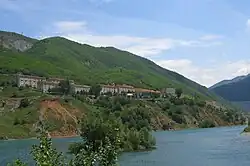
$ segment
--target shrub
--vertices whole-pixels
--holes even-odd
[[[183,116],[182,116],[178,114],[174,114],[176,113],[172,114],[171,118],[172,116],[172,120],[173,120],[177,123],[181,124],[186,123],[186,122]]]
[[[19,125],[20,123],[20,121],[16,116],[13,123],[13,125]]]
[[[162,109],[165,111],[167,111],[169,108],[170,110],[171,104],[169,101],[166,101],[162,104]]]
[[[201,128],[211,128],[215,127],[215,123],[213,121],[209,120],[205,120],[203,121],[199,124],[200,129]]]
[[[28,99],[26,98],[22,99],[21,99],[20,103],[19,108],[25,108],[29,106],[29,104],[30,104]]]
[[[197,100],[197,105],[200,107],[205,107],[206,106],[206,102],[204,101],[200,101],[202,100],[198,101]]]
[[[181,88],[179,88],[175,90],[175,93],[178,98],[180,98],[183,92]]]

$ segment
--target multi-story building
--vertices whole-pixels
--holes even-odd
[[[162,89],[161,93],[163,97],[171,95],[169,96],[175,96],[175,89],[173,88],[166,88]]]
[[[156,94],[160,95],[161,93],[162,92],[148,89],[139,88],[135,88],[135,97],[140,98],[151,98],[152,96],[152,95]]]
[[[72,90],[72,92],[76,94],[76,93],[80,93],[83,92],[88,93],[89,92],[91,87],[86,85],[81,85],[71,84]]]
[[[113,84],[111,85],[101,85],[102,89],[101,90],[101,94],[110,93],[115,94],[115,93],[119,94],[124,93],[133,93],[135,92],[135,88],[132,86],[124,84],[121,85],[117,84],[118,85]]]
[[[47,93],[51,90],[58,87],[60,85],[57,83],[44,80],[39,82],[38,83],[38,89],[42,91],[43,93]]]
[[[33,76],[27,75],[17,74],[17,86],[19,87],[23,87],[27,86],[35,88],[38,88],[38,82],[46,80],[46,78],[44,77]]]
[[[101,85],[101,93],[100,91],[101,94],[112,93],[113,94],[118,93],[118,90],[114,84],[112,85]]]
[[[120,85],[116,85],[117,90],[119,94],[124,93],[134,93],[135,92],[135,88],[132,86],[124,84]]]

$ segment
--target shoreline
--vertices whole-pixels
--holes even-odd
[[[37,140],[37,137],[30,137],[28,138],[14,138],[4,139],[0,140],[1,141],[8,141],[23,140]],[[53,139],[68,138],[73,138],[80,137],[80,135],[72,135],[68,136],[52,136],[49,138]]]
[[[172,130],[152,130],[152,132],[165,131],[172,132],[185,130],[189,130],[206,129],[213,129],[211,128],[203,128],[195,127],[192,127],[188,128],[175,128]],[[50,136],[51,139],[69,138],[73,138],[80,137],[80,135],[74,134],[72,135],[61,135],[63,136],[58,135]],[[37,137],[28,137],[26,138],[13,138],[3,139],[1,140],[0,138],[0,141],[6,141],[23,140],[28,140],[37,139]],[[213,128],[230,127],[245,126],[243,125],[228,125],[224,126],[225,125],[221,126],[213,127]],[[243,131],[239,134],[244,135],[249,135],[250,137],[250,132],[245,132]]]

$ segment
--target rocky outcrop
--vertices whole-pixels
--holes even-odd
[[[14,49],[22,52],[27,50],[31,48],[33,45],[33,44],[24,40],[15,40],[17,41],[11,40],[7,40],[9,41],[5,41],[3,44],[3,48],[4,47],[8,49]]]
[[[33,46],[33,43],[37,40],[29,38],[22,35],[10,32],[6,32],[0,31],[0,45],[1,47],[13,50],[21,51],[21,52],[25,51],[29,49]]]

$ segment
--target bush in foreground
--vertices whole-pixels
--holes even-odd
[[[42,126],[40,130],[39,141],[40,141],[39,145],[34,145],[31,151],[34,160],[37,166],[97,166],[95,165],[102,166],[113,166],[117,165],[117,161],[119,142],[119,136],[115,134],[120,132],[115,130],[108,129],[108,126],[106,126],[108,130],[113,132],[114,136],[110,137],[110,132],[105,135],[97,135],[96,137],[96,132],[99,132],[101,128],[91,128],[94,126],[89,126],[89,129],[84,136],[85,140],[82,144],[82,149],[78,153],[74,155],[70,161],[66,161],[62,153],[57,152],[57,150],[52,147],[52,142],[48,135],[47,131]],[[18,159],[10,165],[7,166],[29,166]]]

